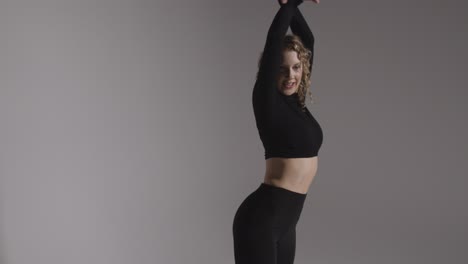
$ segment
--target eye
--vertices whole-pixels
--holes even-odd
[[[298,63],[298,65],[296,65],[292,68],[297,71],[297,70],[301,69],[301,67]],[[282,72],[286,72],[287,71],[287,67],[281,67],[280,70]]]

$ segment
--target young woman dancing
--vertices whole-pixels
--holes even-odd
[[[293,264],[295,256],[296,228],[309,187],[317,171],[318,154],[323,138],[322,129],[305,105],[305,98],[309,91],[313,59],[314,37],[298,7],[304,0],[278,0],[280,7],[273,20],[268,32],[266,42],[260,59],[256,82],[253,89],[252,98],[255,119],[259,134],[265,150],[266,170],[263,183],[241,203],[235,214],[232,228],[234,243],[235,264]],[[290,25],[293,35],[285,35]],[[311,0],[317,4],[320,0]]]

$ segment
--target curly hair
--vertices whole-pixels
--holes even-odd
[[[302,79],[299,85],[298,91],[298,95],[300,102],[301,110],[302,108],[304,112],[305,103],[305,99],[307,95],[312,103],[314,103],[313,96],[309,88],[311,84],[311,71],[308,67],[312,68],[310,57],[313,56],[312,51],[305,47],[300,37],[294,34],[287,34],[284,38],[283,47],[283,51],[293,51],[297,52],[299,60],[302,62],[302,66],[303,70],[302,75]],[[263,58],[263,50],[260,54],[260,57],[258,61],[258,67],[259,69]],[[256,77],[258,80],[259,71],[257,71]]]

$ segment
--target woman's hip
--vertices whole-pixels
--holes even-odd
[[[306,197],[306,194],[299,193],[265,183],[261,183],[260,186],[244,199],[236,211],[233,224],[234,228],[274,228],[289,228],[296,225],[300,217]]]

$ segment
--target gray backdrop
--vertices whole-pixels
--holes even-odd
[[[2,0],[0,6],[0,174],[0,263],[5,264],[129,264],[233,263],[232,221],[237,207],[261,183],[265,169],[262,146],[255,126],[251,98],[259,54],[263,47],[268,28],[279,7],[276,0],[196,1],[129,1]],[[324,130],[318,173],[310,189],[297,230],[296,264],[346,264],[468,263],[467,156],[467,116],[468,2],[459,0],[429,1],[322,0],[319,5],[306,1],[300,7],[316,37],[315,60],[312,88],[317,103],[307,105]]]

